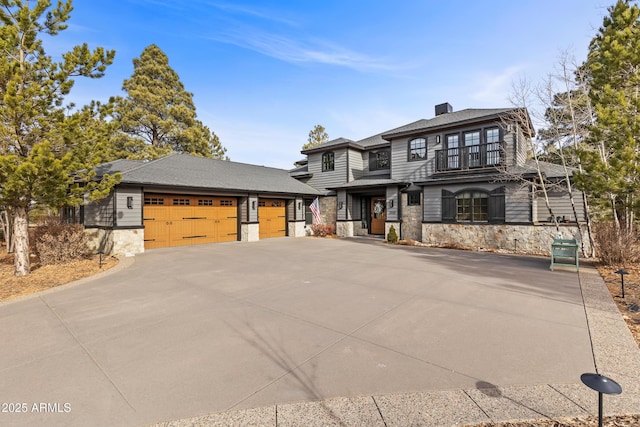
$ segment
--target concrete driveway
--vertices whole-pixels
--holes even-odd
[[[1,425],[140,425],[227,410],[317,399],[476,387],[479,383],[500,386],[575,383],[581,373],[594,371],[594,362],[577,273],[550,269],[548,259],[425,248],[390,247],[377,240],[282,238],[250,243],[239,242],[150,251],[136,257],[133,265],[116,273],[79,285],[0,305],[0,402],[18,404],[27,413],[0,412]]]

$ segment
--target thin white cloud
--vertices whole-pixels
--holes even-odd
[[[473,83],[475,88],[479,88],[475,92],[471,94],[471,98],[476,101],[490,105],[505,105],[511,89],[511,85],[515,78],[526,69],[526,65],[515,65],[507,68],[497,74],[492,74],[486,73],[476,76]]]
[[[385,71],[396,70],[395,66],[390,65],[392,61],[386,61],[380,58],[376,58],[350,50],[323,40],[315,40],[275,34],[248,28],[229,31],[221,34],[208,37],[209,39],[224,43],[230,44],[290,63],[315,63],[339,66],[360,71]]]
[[[297,27],[298,23],[294,20],[279,16],[260,8],[250,7],[237,4],[218,2],[208,2],[208,4],[222,11],[232,13],[230,14],[244,15],[258,18],[287,25],[293,27]]]

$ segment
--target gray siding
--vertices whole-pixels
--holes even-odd
[[[400,200],[399,195],[399,186],[388,186],[386,190],[387,212],[386,221],[399,221],[400,219],[398,214],[399,212],[399,204]]]
[[[322,157],[323,153],[314,153],[308,156],[308,170],[313,176],[306,184],[318,189],[324,189],[338,187],[347,182],[347,149],[345,148],[334,150],[334,171],[322,172]]]
[[[429,222],[440,222],[442,219],[442,189],[455,193],[464,190],[479,190],[489,192],[504,185],[503,183],[471,183],[469,184],[463,184],[440,186],[425,187],[423,191],[423,220]],[[518,207],[511,205],[517,201],[510,200],[510,189],[507,187],[505,198],[505,222],[525,222],[529,221],[529,206],[526,200],[522,206],[522,200],[516,202],[519,203]],[[526,218],[521,220],[523,211],[526,212]]]
[[[295,202],[295,212],[296,220],[302,221],[305,220],[305,206],[304,199],[301,197],[296,197]]]
[[[351,181],[358,179],[362,177],[364,172],[363,169],[363,153],[357,150],[353,149],[348,149],[349,171],[349,175],[348,180]]]
[[[258,222],[258,196],[255,194],[251,194],[253,195],[249,195],[248,202],[248,212],[249,210],[248,218],[248,222],[249,222],[253,223]]]
[[[531,222],[531,197],[528,185],[523,187],[523,186],[516,184],[507,187],[505,195],[505,222],[510,223],[526,223]]]
[[[442,144],[436,145],[436,134],[424,136],[427,141],[426,147],[427,151],[426,155],[426,159],[409,161],[409,141],[416,137],[404,138],[392,141],[391,148],[392,169],[391,178],[408,182],[417,182],[425,179],[434,173],[435,167],[435,149],[442,149]]]
[[[575,217],[568,192],[551,192],[548,193],[550,205],[554,215],[571,222],[575,222]],[[541,222],[546,222],[550,221],[550,215],[545,202],[544,197],[542,194],[536,196],[536,221]],[[574,190],[573,193],[574,201],[579,221],[585,221],[585,211],[581,193]]]
[[[248,198],[246,197],[240,197],[239,200],[239,216],[240,214],[239,221],[243,223],[248,221]]]
[[[339,190],[337,193],[337,220],[344,220],[348,219],[347,216],[347,195],[345,190]],[[342,204],[342,209],[340,209],[340,204]]]
[[[423,220],[430,222],[437,222],[441,221],[442,212],[441,193],[442,187],[425,187],[423,191]]]
[[[118,187],[116,190],[116,221],[115,226],[122,227],[131,227],[142,226],[142,214],[143,196],[142,189],[138,187]],[[127,200],[131,196],[133,204],[131,208],[128,207]]]
[[[88,227],[113,227],[114,223],[114,193],[112,192],[105,198],[99,201],[93,202],[89,202],[85,205],[84,212],[84,225]]]
[[[516,164],[523,165],[528,158],[528,154],[531,150],[531,144],[529,138],[526,137],[520,127],[518,127],[517,132],[513,136],[514,139],[513,144],[515,148],[516,154]]]

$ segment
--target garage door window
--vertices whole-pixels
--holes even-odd
[[[144,204],[147,205],[164,205],[164,198],[160,198],[152,197],[150,198],[144,198]]]
[[[173,199],[173,205],[190,205],[190,199]]]
[[[198,205],[201,206],[213,206],[213,200],[209,199],[199,199],[198,201]]]
[[[234,200],[227,200],[224,199],[220,200],[220,206],[234,206]]]

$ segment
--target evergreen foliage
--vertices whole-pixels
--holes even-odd
[[[114,99],[115,105],[115,117],[120,126],[121,133],[114,140],[115,147],[114,157],[134,159],[154,159],[173,153],[184,153],[219,159],[225,158],[226,149],[222,145],[217,135],[197,119],[192,93],[186,91],[176,72],[170,67],[167,55],[157,46],[153,44],[145,48],[139,57],[133,60],[134,70],[133,75],[122,84],[127,97]]]
[[[399,238],[396,231],[394,226],[392,225],[389,230],[388,234],[387,235],[387,241],[390,243],[394,244],[398,242]]]
[[[595,123],[590,128],[590,134],[586,145],[578,152],[585,172],[578,174],[576,183],[604,206],[608,206],[609,217],[621,228],[631,229],[638,211],[640,194],[640,92],[640,8],[636,5],[631,5],[629,1],[620,0],[609,9],[609,16],[605,17],[602,26],[590,44],[590,51],[586,62],[589,78],[589,97],[595,113]]]
[[[329,137],[325,129],[322,125],[318,124],[309,132],[307,143],[303,145],[302,149],[304,150],[315,147],[328,141]]]
[[[54,8],[48,0],[29,2],[2,0],[0,4],[0,119],[0,209],[7,209],[13,218],[13,235],[16,254],[14,270],[17,276],[30,273],[28,227],[28,213],[34,202],[52,207],[79,204],[84,194],[94,199],[104,197],[118,180],[118,176],[106,176],[100,181],[95,180],[94,165],[103,161],[109,128],[96,118],[101,108],[100,104],[93,104],[71,114],[66,112],[63,99],[70,91],[76,77],[100,78],[104,74],[106,67],[112,63],[115,53],[99,47],[92,51],[86,44],[74,47],[56,60],[45,52],[42,35],[54,36],[67,27],[66,23],[73,8],[71,0],[59,1]]]

